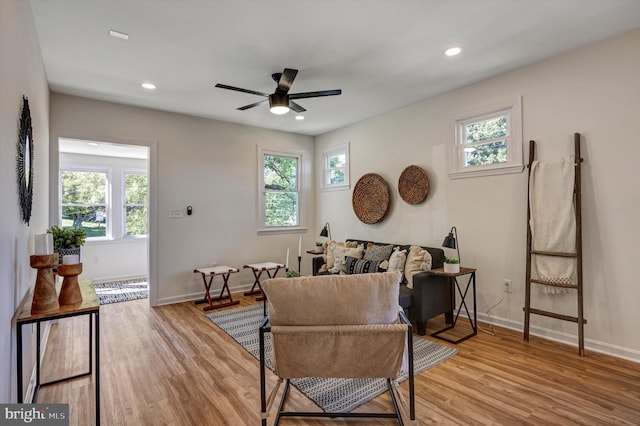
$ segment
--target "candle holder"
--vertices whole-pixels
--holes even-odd
[[[30,266],[38,270],[36,280],[32,301],[31,314],[38,314],[57,310],[60,308],[57,296],[52,268],[58,264],[58,255],[55,253],[44,255],[34,255],[30,256]]]
[[[61,290],[58,299],[60,305],[70,305],[82,302],[82,295],[79,287],[78,276],[82,271],[82,263],[70,264],[69,265],[63,264],[58,265],[57,270],[58,275],[64,277],[63,280]]]

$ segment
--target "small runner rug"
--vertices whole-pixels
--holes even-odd
[[[348,412],[374,398],[387,390],[385,379],[343,379],[321,378],[304,378],[302,379],[292,379],[291,383],[326,412]],[[263,308],[262,303],[244,308],[239,308],[205,315],[213,322],[235,340],[253,356],[259,360],[259,334],[258,330],[263,320]],[[414,336],[414,369],[416,374],[426,370],[453,356],[457,353],[457,349],[451,348]],[[265,334],[266,364],[271,369],[271,333]],[[407,379],[406,375],[398,381],[403,381]]]
[[[148,281],[145,277],[141,279],[125,280],[97,283],[93,283],[98,297],[100,305],[127,301],[148,298]]]

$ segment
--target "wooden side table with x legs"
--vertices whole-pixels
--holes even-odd
[[[235,305],[241,303],[238,301],[234,301],[228,286],[228,281],[230,274],[239,272],[239,269],[225,265],[213,267],[195,269],[193,273],[201,273],[205,289],[205,295],[203,299],[195,301],[196,304],[205,303],[209,304],[202,309],[205,311]],[[221,275],[223,278],[223,284],[219,296],[213,298],[210,294],[210,290],[213,280],[216,275]],[[218,302],[229,299],[228,301],[214,305],[213,302]],[[208,282],[206,276],[210,277]],[[225,289],[227,294],[225,295]]]
[[[457,344],[477,334],[477,320],[476,297],[476,269],[470,268],[460,267],[460,271],[456,273],[452,273],[444,272],[443,267],[429,271],[433,274],[445,277],[447,278],[451,287],[451,295],[452,305],[455,298],[456,288],[460,296],[460,303],[454,317],[452,324],[431,334],[431,336],[447,341],[451,343]],[[457,339],[451,339],[440,334],[454,328],[461,311],[464,306],[464,308],[473,332]],[[466,303],[466,298],[469,292],[469,288],[473,290],[473,319]],[[469,277],[463,291],[462,287],[458,281],[458,278],[465,275],[469,275]]]
[[[262,273],[266,272],[268,278],[274,278],[279,270],[285,267],[283,264],[271,262],[267,262],[263,263],[251,264],[244,265],[244,268],[248,268],[252,270],[255,280],[253,286],[249,292],[244,293],[245,296],[254,295],[261,295],[255,299],[258,301],[263,301],[264,316],[266,316],[266,298],[261,286],[260,279]]]

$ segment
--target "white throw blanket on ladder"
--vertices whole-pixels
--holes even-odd
[[[529,196],[531,213],[530,226],[532,234],[532,249],[539,251],[576,253],[576,219],[574,205],[574,191],[575,161],[573,156],[553,161],[534,161],[531,167]],[[576,284],[576,257],[564,257],[540,255],[533,255],[532,260],[533,270],[538,278],[556,283],[569,284]],[[566,289],[558,287],[543,286],[544,293],[559,294],[567,293]]]

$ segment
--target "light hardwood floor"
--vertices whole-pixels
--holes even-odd
[[[204,317],[200,307],[188,302],[150,309],[147,299],[102,306],[100,310],[101,338],[101,416],[103,425],[259,425],[259,363],[250,354]],[[533,337],[530,342],[523,342],[521,333],[498,328],[496,337],[484,332],[456,346],[460,352],[451,359],[416,376],[417,424],[460,425],[640,425],[640,364],[586,351],[586,357],[578,357],[576,348]],[[43,369],[44,380],[82,369],[87,363],[88,321],[86,317],[66,318],[53,326]],[[94,422],[93,380],[86,377],[40,389],[39,402],[64,402],[70,404],[70,424],[86,426]],[[297,420],[282,420],[281,425],[394,425],[394,420],[346,419]],[[317,410],[315,404],[293,389],[289,407],[294,409]],[[384,394],[358,409],[369,411],[388,409],[389,398]],[[238,296],[242,307],[254,303],[252,299]],[[429,332],[440,326],[437,319],[429,322]],[[273,374],[267,372],[270,386],[276,383]]]

